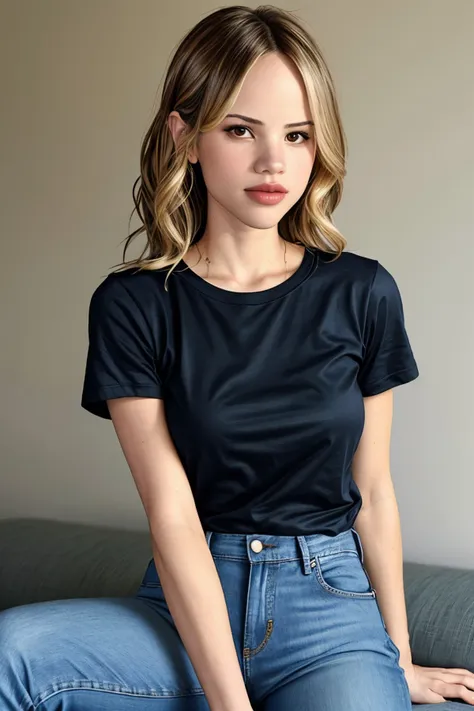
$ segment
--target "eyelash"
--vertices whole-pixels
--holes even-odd
[[[308,133],[300,131],[296,132],[292,132],[286,135],[301,135],[304,139],[302,143],[296,143],[293,145],[303,145],[301,144],[310,139],[310,137]],[[251,131],[249,127],[242,125],[233,125],[223,130],[228,133],[236,129],[243,129],[248,130],[251,134]],[[240,138],[239,136],[235,136],[235,138]]]

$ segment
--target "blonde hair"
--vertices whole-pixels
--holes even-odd
[[[134,208],[143,224],[126,238],[122,263],[117,271],[130,268],[154,270],[170,266],[167,278],[194,242],[199,240],[205,230],[207,213],[207,191],[199,164],[188,161],[188,154],[195,146],[199,133],[211,130],[221,123],[231,108],[249,71],[258,58],[269,53],[281,53],[293,61],[300,73],[306,90],[312,118],[315,122],[316,154],[311,174],[304,193],[279,222],[279,234],[286,240],[340,255],[346,245],[346,240],[333,224],[331,217],[341,198],[345,173],[346,140],[342,125],[332,77],[317,45],[301,23],[288,11],[269,5],[260,6],[255,9],[237,5],[219,9],[203,19],[186,34],[175,51],[165,78],[159,109],[145,135],[140,152],[140,174],[133,186]],[[176,110],[189,127],[176,147],[168,124],[168,115]],[[147,245],[138,259],[125,262],[125,255],[131,239],[146,231]]]

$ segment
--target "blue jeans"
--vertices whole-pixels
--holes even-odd
[[[411,711],[412,707],[403,669],[399,665],[399,651],[388,634],[364,566],[361,540],[354,528],[333,537],[324,535],[288,536],[205,533],[226,598],[234,641],[251,704],[256,711]],[[0,711],[209,711],[208,703],[170,614],[153,560],[151,560],[135,597],[62,600],[14,607],[0,613]]]

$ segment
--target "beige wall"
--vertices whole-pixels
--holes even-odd
[[[140,142],[150,120],[165,64],[184,31],[217,6],[196,2],[168,4],[155,0],[19,0],[2,3],[1,71],[3,75],[1,148],[2,246],[0,301],[2,312],[1,386],[2,396],[2,474],[0,516],[38,516],[146,529],[146,519],[111,423],[97,419],[79,407],[87,344],[87,308],[93,289],[119,259],[132,206],[131,187],[137,175]],[[349,145],[348,175],[342,204],[334,218],[348,240],[348,249],[379,259],[396,277],[404,299],[407,327],[422,375],[417,381],[396,390],[392,453],[392,472],[399,501],[406,559],[474,567],[473,376],[474,342],[472,325],[473,295],[473,134],[474,0],[330,0],[313,0],[298,7],[297,14],[307,21],[326,55],[336,81]]]

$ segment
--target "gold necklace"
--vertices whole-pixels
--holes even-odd
[[[286,274],[286,279],[288,279],[288,271],[286,255],[287,245],[287,241],[283,239],[284,243],[284,258]],[[207,272],[206,279],[210,278],[209,277],[209,265],[211,264],[211,260],[206,256],[203,258],[207,265]],[[200,257],[198,264],[200,260],[201,262],[202,256],[201,251],[200,251],[198,243],[196,243],[196,247],[199,253]]]

